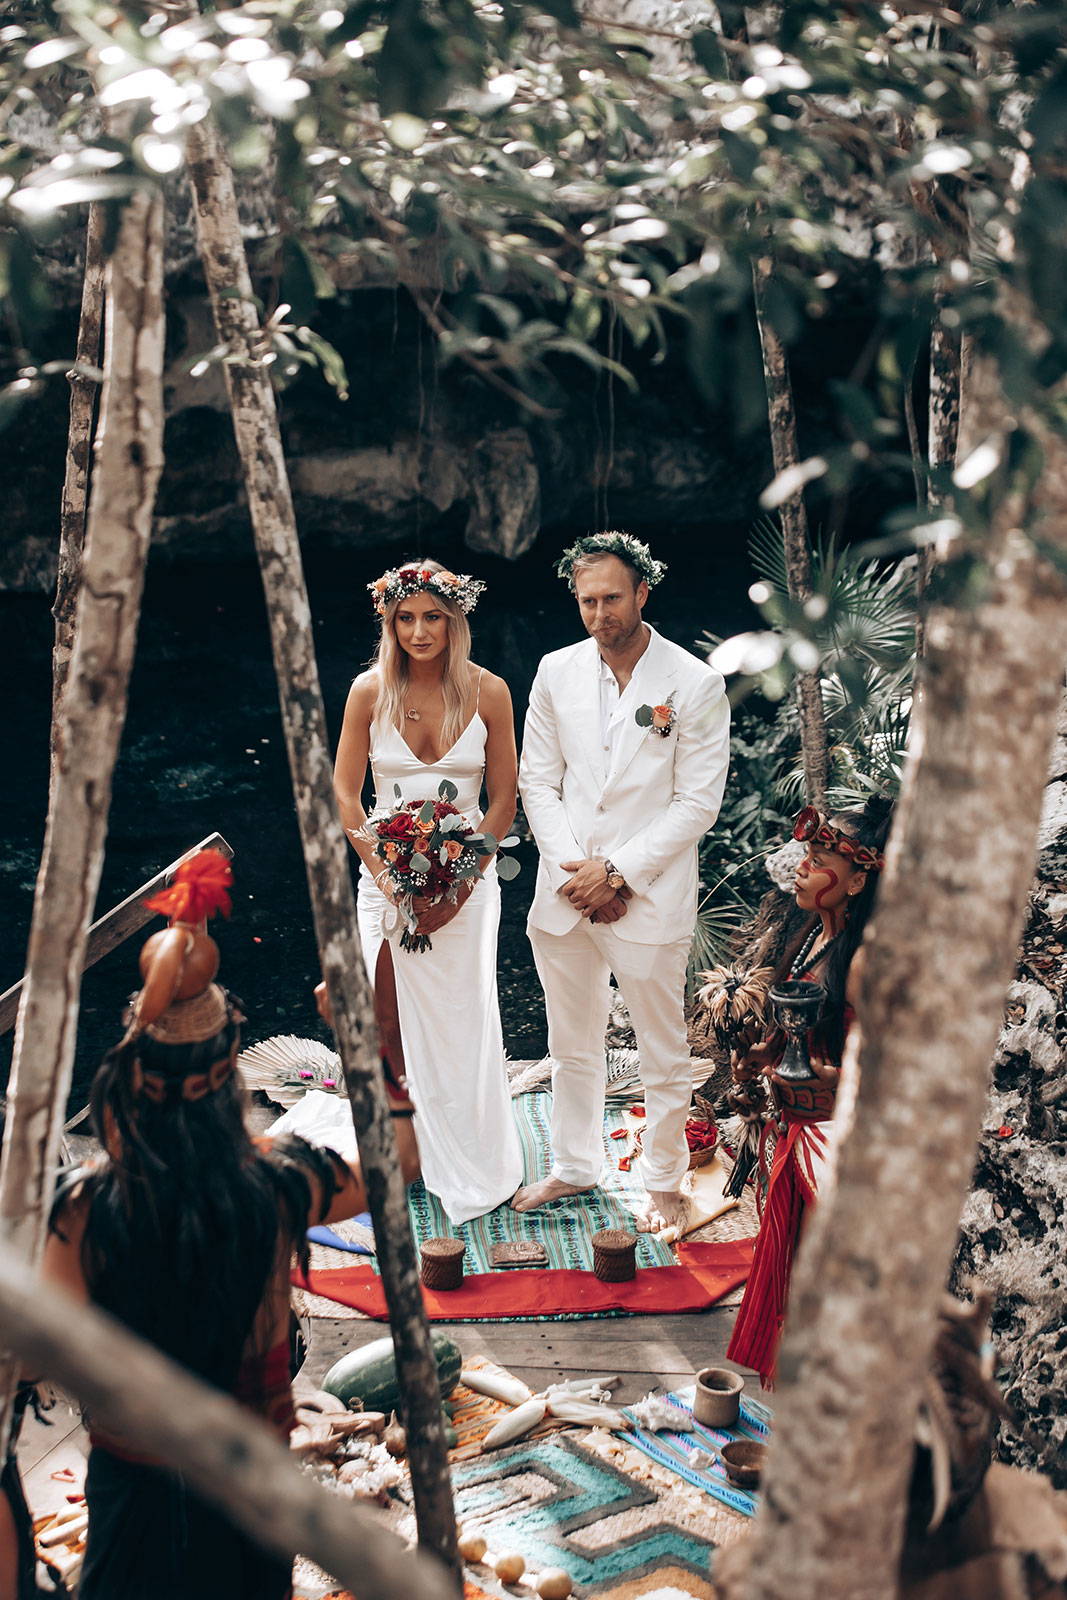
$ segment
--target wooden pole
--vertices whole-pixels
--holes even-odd
[[[219,342],[228,348],[224,368],[265,594],[284,726],[323,975],[327,984],[375,1232],[377,1256],[390,1316],[408,1435],[408,1453],[420,1542],[439,1555],[462,1585],[439,1389],[401,1175],[382,1082],[371,996],[359,946],[347,848],[335,810],[330,754],[297,531],[265,345],[255,307],[230,169],[210,117],[189,128],[187,151],[201,258],[212,303]]]
[[[184,1475],[197,1492],[217,1503],[252,1539],[283,1556],[307,1555],[363,1600],[453,1600],[454,1588],[449,1575],[435,1559],[411,1551],[372,1514],[347,1497],[328,1491],[299,1469],[273,1430],[234,1400],[198,1380],[131,1333],[122,1323],[40,1281],[13,1251],[0,1248],[0,1336],[30,1370],[63,1384],[106,1430]]]
[[[762,353],[773,464],[776,476],[800,463],[796,413],[786,352],[766,314],[766,288],[774,269],[770,256],[755,256],[752,263],[754,301]],[[820,675],[817,671],[797,673],[796,681],[807,801],[824,810],[826,806],[827,776],[827,737]],[[802,489],[798,489],[778,507],[783,536],[789,597],[801,605],[813,596],[813,587],[809,533]]]
[[[162,283],[163,241],[162,202],[157,192],[139,191],[125,205],[108,273],[106,373],[75,637],[55,738],[55,778],[31,924],[28,965],[17,1022],[0,1180],[0,1238],[33,1264],[43,1249],[73,1062],[80,987],[88,930],[100,878],[114,764],[125,719],[129,676],[134,654],[153,509],[162,462],[164,325]],[[15,1369],[9,1361],[0,1372],[0,1458],[8,1436]]]
[[[55,600],[51,611],[55,621],[50,789],[54,788],[56,776],[56,749],[59,721],[59,708],[73,653],[76,604],[80,587],[87,514],[93,423],[99,384],[84,369],[99,367],[103,323],[105,261],[103,247],[106,214],[101,202],[90,203],[86,232],[83,286],[74,367],[68,375],[70,390],[68,440],[60,514],[60,539]]]

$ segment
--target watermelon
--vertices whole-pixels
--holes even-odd
[[[387,1336],[341,1357],[330,1369],[322,1381],[321,1388],[350,1406],[360,1401],[364,1410],[388,1413],[400,1409],[401,1397],[392,1338]],[[458,1382],[462,1366],[462,1355],[454,1342],[441,1333],[433,1332],[431,1338],[442,1399],[450,1394]]]

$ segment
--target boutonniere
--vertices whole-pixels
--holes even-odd
[[[669,737],[673,730],[676,718],[676,712],[674,706],[674,691],[668,697],[665,703],[657,705],[642,705],[635,711],[635,722],[640,726],[646,728],[663,739]]]

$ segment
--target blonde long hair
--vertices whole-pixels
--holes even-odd
[[[444,708],[441,737],[445,750],[451,749],[464,729],[470,692],[470,667],[471,634],[466,615],[457,603],[441,596],[436,591],[430,591],[447,624],[447,644],[442,667],[442,689]],[[378,647],[371,664],[379,684],[374,717],[383,723],[402,729],[409,675],[409,657],[397,642],[394,621],[397,610],[406,600],[394,600],[386,605],[382,615]],[[445,570],[439,562],[419,559],[405,564],[434,572]]]

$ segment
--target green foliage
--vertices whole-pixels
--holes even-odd
[[[803,670],[820,670],[829,748],[828,801],[836,809],[860,805],[874,792],[893,795],[899,790],[911,707],[915,636],[914,558],[880,563],[819,540],[811,552],[816,604],[798,608],[788,597],[783,539],[777,524],[767,520],[754,527],[749,546],[758,580],[754,594],[771,627],[767,634],[742,636],[751,654],[757,641],[769,663],[747,687],[771,682],[776,709],[767,717],[745,709],[735,718],[728,788],[719,820],[701,847],[701,876],[712,916],[704,942],[720,960],[729,941],[727,930],[742,904],[751,914],[769,883],[762,863],[789,835],[790,819],[806,801],[798,714],[787,690],[797,669],[798,645],[804,645]],[[713,665],[723,660],[738,640],[726,640],[712,650]]]
[[[988,471],[964,462],[941,496],[968,541],[979,545],[991,511],[1008,488],[1030,489],[1041,472],[1044,436],[1066,426],[1061,394],[1067,370],[1067,279],[1058,269],[1067,235],[1067,19],[1060,4],[986,5],[961,11],[795,0],[758,20],[763,35],[744,38],[742,7],[720,6],[725,31],[697,30],[685,70],[659,71],[656,32],[580,19],[572,0],[353,0],[250,0],[177,22],[140,6],[64,0],[51,13],[25,6],[0,34],[0,90],[9,113],[0,136],[0,224],[9,325],[28,354],[45,323],[40,273],[23,270],[38,241],[54,242],[92,195],[117,208],[135,185],[161,182],[183,164],[186,126],[213,110],[238,168],[276,167],[283,241],[278,297],[305,328],[335,280],[407,284],[447,359],[460,361],[519,403],[544,411],[575,359],[623,372],[605,329],[623,327],[631,347],[661,348],[681,318],[695,380],[709,403],[729,408],[741,432],[765,426],[762,376],[751,314],[751,259],[772,254],[766,318],[787,345],[816,323],[859,267],[877,294],[881,319],[854,372],[835,386],[837,437],[797,472],[841,498],[874,467],[912,470],[899,448],[902,400],[933,306],[996,362],[1017,422],[1009,451]],[[63,154],[47,160],[22,139],[18,113],[35,114],[36,100],[55,123]],[[100,108],[127,121],[100,134]],[[768,510],[783,500],[781,482],[767,491]]]

